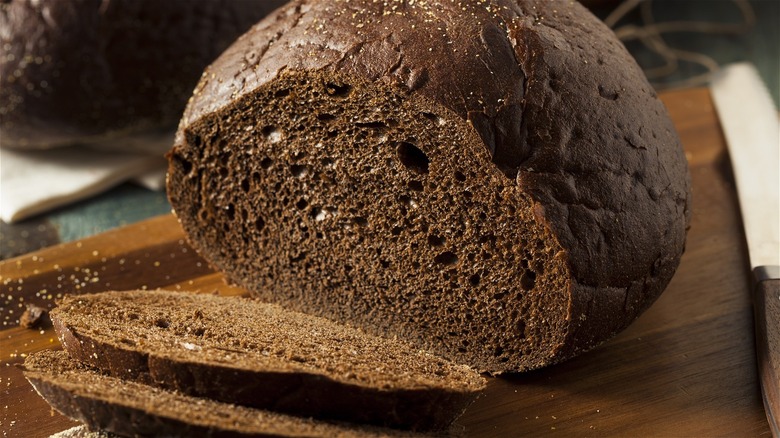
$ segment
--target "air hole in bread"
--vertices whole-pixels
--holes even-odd
[[[410,196],[406,195],[401,195],[399,198],[399,202],[404,206],[416,206],[416,203]]]
[[[184,175],[188,175],[192,172],[193,166],[191,162],[177,153],[172,154],[172,158],[177,165],[180,166]]]
[[[333,160],[329,158],[322,158],[320,162],[323,167],[328,169],[334,167],[335,164]]]
[[[493,299],[497,300],[498,301],[502,300],[510,293],[506,290],[503,290],[494,294],[493,295]]]
[[[521,277],[521,288],[526,291],[530,291],[530,290],[534,289],[536,281],[536,273],[530,270],[526,270]]]
[[[277,143],[281,141],[283,136],[281,131],[276,126],[270,125],[262,128],[261,133],[265,140],[271,143]]]
[[[487,244],[494,245],[497,239],[495,235],[491,233],[489,233],[479,237],[478,242],[482,244]]]
[[[361,216],[357,216],[353,218],[354,223],[360,226],[367,226],[368,224],[368,220],[365,218]]]
[[[527,337],[526,330],[526,325],[524,321],[522,320],[517,320],[516,329],[517,333],[519,334],[521,339],[525,339]],[[516,319],[516,315],[513,315],[513,319]]]
[[[391,229],[391,235],[396,236],[400,235],[403,230],[403,228],[398,226],[396,226]]]
[[[427,112],[422,112],[421,115],[425,118],[429,120],[437,125],[442,125],[444,124],[444,120],[435,114]]]
[[[170,323],[169,321],[163,318],[159,318],[155,320],[154,324],[155,326],[163,329],[167,329],[169,327]]]
[[[336,116],[332,114],[326,113],[321,113],[317,115],[317,119],[322,122],[328,123],[336,119]]]
[[[194,133],[190,131],[186,131],[185,134],[186,141],[191,145],[199,148],[202,144],[202,140],[201,136]]]
[[[291,172],[294,177],[299,178],[304,177],[308,173],[308,169],[306,165],[302,165],[294,164],[296,165],[291,165],[290,168]]]
[[[328,95],[336,97],[345,97],[349,95],[353,88],[348,84],[344,84],[328,83],[326,86],[326,91]]]
[[[276,91],[274,95],[274,97],[279,98],[283,98],[291,94],[289,89],[281,89],[277,91]]]
[[[407,183],[407,187],[411,190],[415,191],[420,192],[424,191],[424,187],[422,183],[422,182],[416,180],[412,180]]]
[[[265,169],[269,169],[273,164],[273,160],[271,158],[267,157],[265,157],[260,163],[261,168]],[[259,178],[259,173],[258,175],[258,180]]]
[[[264,220],[262,217],[258,216],[255,220],[255,228],[257,231],[261,231],[265,228],[265,224],[266,225]]]
[[[249,179],[246,179],[246,178],[242,180],[240,184],[240,187],[243,192],[248,193],[250,190],[250,184]]]
[[[219,154],[219,160],[222,166],[228,166],[230,161],[230,155],[228,152],[224,152]],[[221,142],[218,146],[220,150],[224,150],[228,148],[228,145],[223,142]]]
[[[225,212],[229,220],[232,221],[235,219],[235,208],[233,204],[232,203],[225,207]]]
[[[427,239],[429,244],[430,245],[436,247],[442,246],[445,242],[445,239],[437,235],[433,234],[430,234]]]
[[[480,282],[481,278],[479,274],[474,274],[470,276],[468,280],[471,285],[474,286],[478,286]],[[473,254],[469,254],[470,257],[473,261]]]
[[[382,130],[387,128],[386,124],[380,121],[373,121],[369,122],[358,122],[354,125],[360,128],[365,128]]]
[[[295,205],[299,210],[304,210],[308,205],[308,201],[306,201],[306,200],[302,198],[298,200]]]
[[[457,170],[454,174],[455,179],[460,182],[464,182],[466,181],[466,177],[462,172],[458,171]]]
[[[425,153],[412,143],[406,142],[399,142],[397,149],[397,154],[400,161],[406,168],[420,174],[427,174],[429,171],[429,159]]]
[[[293,156],[293,160],[295,161],[299,161],[304,159],[307,155],[307,153],[303,151],[297,151]]]
[[[453,265],[457,263],[458,259],[457,255],[450,251],[446,251],[437,255],[434,259],[435,262],[440,264],[447,265]]]

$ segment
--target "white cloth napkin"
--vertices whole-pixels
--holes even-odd
[[[88,148],[81,146],[74,146],[45,150],[24,151],[0,149],[0,220],[10,223],[98,194],[124,181],[132,180],[152,190],[163,190],[166,168],[166,161],[163,156],[173,143],[173,133],[167,132],[111,141],[110,145],[98,148]]]

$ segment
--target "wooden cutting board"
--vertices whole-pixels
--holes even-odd
[[[487,391],[458,421],[472,437],[561,435],[565,436],[770,436],[757,379],[746,251],[725,146],[707,89],[697,89],[662,94],[682,137],[692,172],[694,203],[692,225],[681,267],[664,295],[626,331],[598,349],[563,364],[530,373],[491,379]],[[7,437],[43,437],[76,424],[54,412],[35,394],[16,366],[31,352],[59,346],[51,329],[36,330],[17,327],[17,320],[27,302],[50,304],[61,294],[143,288],[162,288],[240,294],[244,291],[228,286],[189,248],[175,219],[170,214],[76,242],[64,244],[0,263],[0,352],[2,363],[0,367],[0,424]]]

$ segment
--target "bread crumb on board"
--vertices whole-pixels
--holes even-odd
[[[19,318],[19,326],[23,328],[34,329],[50,326],[51,322],[48,315],[48,310],[35,304],[28,303],[25,310]]]

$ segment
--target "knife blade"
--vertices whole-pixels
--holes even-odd
[[[777,111],[771,98],[755,67],[748,63],[739,63],[727,66],[714,77],[711,86],[711,93],[726,141],[733,170],[746,239],[753,278],[752,286],[755,321],[758,368],[765,410],[774,438],[780,437],[780,124]]]

